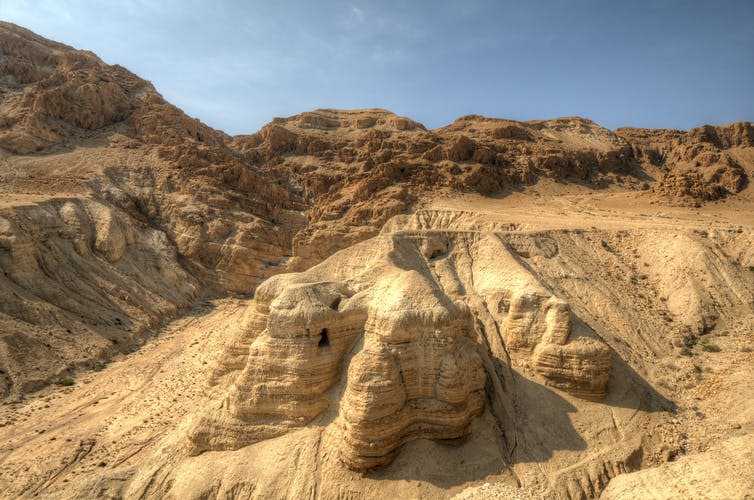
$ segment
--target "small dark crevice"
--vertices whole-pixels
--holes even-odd
[[[444,255],[447,252],[441,249],[434,249],[429,257],[429,260],[433,260]]]
[[[336,311],[338,311],[341,300],[341,297],[339,296],[332,301],[330,308]]]
[[[318,343],[318,347],[325,347],[330,345],[328,335],[329,333],[327,328],[323,328],[320,333],[320,339]]]

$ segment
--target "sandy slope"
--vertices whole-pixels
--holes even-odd
[[[619,435],[667,436],[654,444],[645,446],[644,468],[679,455],[678,463],[641,473],[641,481],[632,483],[632,473],[607,490],[613,494],[642,487],[664,499],[692,491],[711,498],[744,498],[744,489],[688,489],[692,474],[706,474],[706,484],[723,484],[728,474],[724,466],[693,465],[714,453],[717,442],[747,443],[754,428],[754,399],[749,382],[752,368],[751,306],[717,303],[719,319],[709,334],[702,335],[692,357],[680,355],[670,328],[644,336],[633,333],[632,314],[656,314],[643,309],[640,295],[650,290],[684,292],[683,283],[669,286],[660,256],[675,247],[669,258],[707,282],[707,290],[715,290],[718,280],[751,283],[749,240],[754,223],[748,204],[742,200],[697,209],[661,208],[635,193],[594,193],[546,194],[551,187],[542,183],[534,193],[495,200],[470,197],[428,201],[427,210],[466,210],[481,224],[515,224],[514,234],[543,234],[558,241],[563,259],[570,252],[559,235],[562,231],[585,230],[605,240],[624,230],[622,249],[611,239],[617,255],[647,263],[648,283],[630,287],[631,280],[619,274],[599,273],[582,253],[583,268],[565,271],[592,276],[593,286],[579,300],[578,276],[557,278],[558,271],[532,252],[528,260],[536,271],[570,299],[574,308],[645,380],[678,408],[674,413],[636,413],[641,404],[624,398],[617,380],[609,384],[610,396],[602,403],[585,402],[553,389],[572,408],[567,418],[575,439],[593,443],[583,451],[552,448],[555,437],[546,428],[562,429],[564,424],[551,410],[538,409],[533,385],[530,401],[520,403],[529,408],[526,443],[534,462],[519,456],[512,470],[507,469],[490,412],[474,421],[470,440],[457,447],[421,440],[407,444],[391,466],[361,475],[347,470],[319,444],[328,429],[327,417],[286,435],[230,452],[210,452],[188,459],[185,436],[193,414],[216,397],[206,380],[238,326],[244,324],[248,300],[226,299],[202,305],[158,332],[138,352],[121,356],[101,371],[80,372],[73,387],[49,387],[22,401],[2,406],[0,479],[12,496],[88,496],[91,492],[130,497],[163,493],[175,498],[224,495],[263,497],[364,497],[409,496],[427,498],[451,496],[471,484],[502,481],[512,487],[523,485],[533,492],[547,490],[547,483],[578,469],[580,461],[591,462],[601,452],[597,442],[618,430]],[[697,261],[685,253],[694,247],[659,245],[651,239],[691,234],[700,245],[714,245],[736,262],[738,276],[720,277],[732,268],[694,269]],[[605,285],[617,289],[624,303],[592,310]],[[705,313],[683,310],[685,302],[670,313],[677,324]],[[732,445],[722,445],[745,464],[752,458]],[[602,430],[601,415],[612,407],[612,423]],[[701,342],[717,343],[722,352],[703,352]],[[667,484],[666,476],[682,470],[681,479]]]
[[[98,464],[103,463],[109,467],[128,466],[140,452],[158,442],[165,430],[178,425],[194,406],[205,390],[207,366],[214,361],[223,339],[238,321],[242,311],[241,302],[229,299],[212,303],[207,302],[189,311],[185,316],[162,329],[136,352],[118,357],[100,371],[81,372],[72,387],[52,386],[19,403],[6,403],[2,408],[2,481],[16,494],[55,490],[78,477],[98,471]]]

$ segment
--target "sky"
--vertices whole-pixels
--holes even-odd
[[[357,1],[321,0],[290,1],[106,0],[0,0],[0,19],[21,25],[43,36],[82,49],[91,50],[109,64],[120,64],[152,83],[164,97],[190,115],[230,134],[252,133],[276,116],[287,116],[318,108],[384,108],[419,121],[429,128],[441,127],[468,113],[521,120],[580,115],[613,129],[622,125],[686,129],[706,123],[719,124],[754,119],[754,0],[458,0]]]

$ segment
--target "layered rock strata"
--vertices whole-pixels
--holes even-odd
[[[574,333],[569,304],[553,296],[517,260],[513,252],[493,233],[442,230],[424,231],[414,229],[422,215],[395,219],[381,235],[341,252],[304,273],[278,275],[259,287],[247,328],[231,346],[214,375],[226,394],[194,422],[190,437],[193,453],[212,449],[234,449],[331,415],[330,429],[341,460],[352,469],[365,469],[388,463],[402,444],[416,438],[453,440],[465,437],[472,419],[484,409],[487,389],[493,399],[514,397],[509,392],[493,389],[511,385],[494,381],[501,375],[483,361],[491,356],[510,369],[531,364],[545,383],[584,398],[603,398],[612,367],[609,348],[584,327]],[[479,313],[493,317],[491,329],[480,327]],[[459,222],[458,214],[447,213],[438,220]],[[503,341],[503,349],[490,351],[490,345]],[[248,346],[245,363],[241,364],[243,346]],[[475,282],[479,265],[486,270]]]

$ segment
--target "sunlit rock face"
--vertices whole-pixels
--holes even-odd
[[[510,299],[503,299],[502,308],[507,311],[507,319],[504,331],[505,342],[513,356],[520,358],[530,358],[536,372],[546,378],[546,384],[566,391],[574,395],[588,399],[602,399],[605,395],[605,390],[611,370],[612,361],[609,349],[603,342],[590,338],[578,337],[575,341],[571,339],[572,325],[570,305],[564,300],[524,290],[514,293]]]
[[[472,418],[483,410],[484,404],[485,373],[473,339],[471,315],[465,304],[455,304],[431,281],[414,269],[381,278],[376,284],[364,332],[364,347],[353,359],[349,367],[345,393],[340,406],[340,417],[337,423],[342,433],[341,459],[353,468],[366,468],[384,463],[394,450],[404,442],[419,437],[438,439],[455,439],[463,436]]]
[[[389,463],[402,444],[417,438],[455,440],[467,436],[472,419],[484,410],[488,385],[498,374],[485,368],[483,360],[493,356],[503,363],[531,365],[544,383],[584,398],[603,398],[611,369],[610,351],[603,342],[573,328],[570,304],[554,296],[519,263],[515,254],[493,231],[459,231],[464,222],[451,214],[420,215],[394,218],[381,235],[340,252],[309,271],[275,276],[259,287],[252,310],[216,370],[214,381],[220,386],[222,398],[195,420],[190,436],[193,454],[212,449],[235,449],[311,423],[329,425],[329,444],[348,467],[361,470]],[[495,331],[481,326],[480,316],[490,317]],[[503,344],[502,351],[489,346]]]

